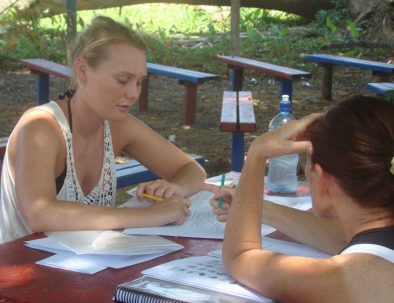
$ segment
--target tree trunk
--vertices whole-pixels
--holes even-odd
[[[318,10],[322,10],[330,9],[334,7],[331,0],[242,0],[241,5],[243,7],[251,7],[277,10],[295,14],[303,17],[311,21]],[[231,6],[231,0],[163,0],[161,1],[155,0],[78,0],[78,10],[89,10],[105,8],[125,6],[137,4],[152,3],[172,3],[198,5],[227,6]],[[50,16],[60,14],[66,12],[66,1],[62,0],[25,0],[31,3],[30,4],[28,9],[30,12],[34,10],[40,13],[48,8],[48,12],[44,16]]]
[[[230,55],[239,55],[240,53],[240,37],[239,39],[240,31],[240,4],[241,0],[231,0],[231,24],[230,45]]]
[[[368,20],[368,31],[367,38],[374,40],[386,40],[384,39],[394,40],[393,21],[394,23],[394,2],[391,0],[346,0],[346,5],[349,9],[356,17],[357,22],[365,20]]]

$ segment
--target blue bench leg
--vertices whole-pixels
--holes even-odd
[[[45,74],[39,74],[37,80],[37,97],[36,101],[37,105],[41,105],[49,102],[49,75]]]
[[[230,71],[230,77],[231,91],[242,91],[243,81],[243,70],[241,69],[231,68]]]
[[[231,157],[232,165],[232,170],[237,172],[241,172],[243,166],[244,160],[244,133],[238,132],[232,132],[232,153]]]
[[[292,94],[293,86],[293,82],[288,80],[282,80],[281,83],[281,95],[285,95],[283,94],[289,95],[291,101],[292,99]]]

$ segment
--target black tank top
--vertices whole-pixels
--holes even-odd
[[[380,228],[375,228],[364,231],[359,233],[354,236],[351,240],[341,251],[341,252],[347,248],[353,245],[358,244],[373,244],[383,246],[388,248],[394,250],[394,225]]]
[[[68,99],[68,103],[67,101],[68,109],[68,121],[71,133],[72,133],[72,122],[71,103],[71,98],[74,92],[67,91],[63,96],[59,96],[59,99],[64,99],[67,95]],[[66,160],[65,168],[61,174],[56,179],[56,193],[58,194],[63,186],[67,171],[67,162]]]

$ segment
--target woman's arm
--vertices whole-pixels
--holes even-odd
[[[140,186],[138,194],[141,194],[144,190],[150,194],[162,197],[168,197],[173,195],[186,196],[194,193],[200,189],[206,178],[206,174],[203,168],[193,159],[187,155],[173,144],[164,139],[164,138],[133,116],[129,116],[129,118],[119,123],[112,123],[111,127],[113,135],[114,146],[115,152],[124,151],[161,177],[170,183],[159,181],[149,182]]]
[[[239,183],[229,213],[223,245],[223,261],[226,268],[235,279],[252,288],[279,301],[304,302],[313,302],[324,301],[319,299],[332,287],[340,287],[340,272],[338,264],[335,258],[324,260],[319,260],[297,257],[290,257],[264,250],[264,243],[261,245],[261,226],[265,211],[261,202],[266,163],[267,157],[278,156],[288,153],[304,151],[310,146],[310,142],[295,142],[291,139],[296,137],[298,131],[302,131],[317,117],[311,116],[277,131],[262,135],[252,143],[245,162]],[[313,288],[313,294],[307,291]]]
[[[37,117],[25,116],[18,124],[10,138],[9,154],[11,173],[14,177],[17,199],[24,217],[30,229],[34,232],[38,232],[58,230],[86,230],[109,229],[120,229],[128,227],[147,226],[158,226],[172,223],[181,224],[189,214],[188,206],[191,202],[180,197],[173,197],[151,207],[143,209],[110,208],[87,205],[76,202],[56,200],[56,188],[55,181],[56,177],[61,170],[58,166],[65,161],[65,147],[62,135],[56,121],[48,114],[41,114]]]
[[[345,244],[347,240],[344,234],[334,220],[318,217],[314,215],[312,211],[304,211],[263,200],[262,221],[266,224],[271,226],[297,241],[303,243],[320,250],[332,254],[336,254]],[[223,187],[221,190],[217,190],[215,195],[210,202],[217,219],[222,222],[226,222],[228,218],[228,214],[236,189]],[[222,197],[222,208],[218,207],[218,199]]]
[[[304,211],[289,207],[273,203],[274,202],[264,201],[263,210],[263,222],[279,230],[291,238],[297,241],[315,248],[330,254],[337,254],[340,250],[347,242],[348,240],[343,232],[334,220],[320,217],[318,217],[310,211]]]

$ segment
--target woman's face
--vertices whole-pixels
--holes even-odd
[[[86,66],[86,80],[80,88],[83,92],[86,99],[89,105],[102,119],[115,120],[120,120],[126,117],[129,112],[132,105],[138,100],[141,90],[142,81],[147,77],[146,61],[145,52],[135,47],[125,43],[120,43],[106,47],[107,57],[95,67]]]

